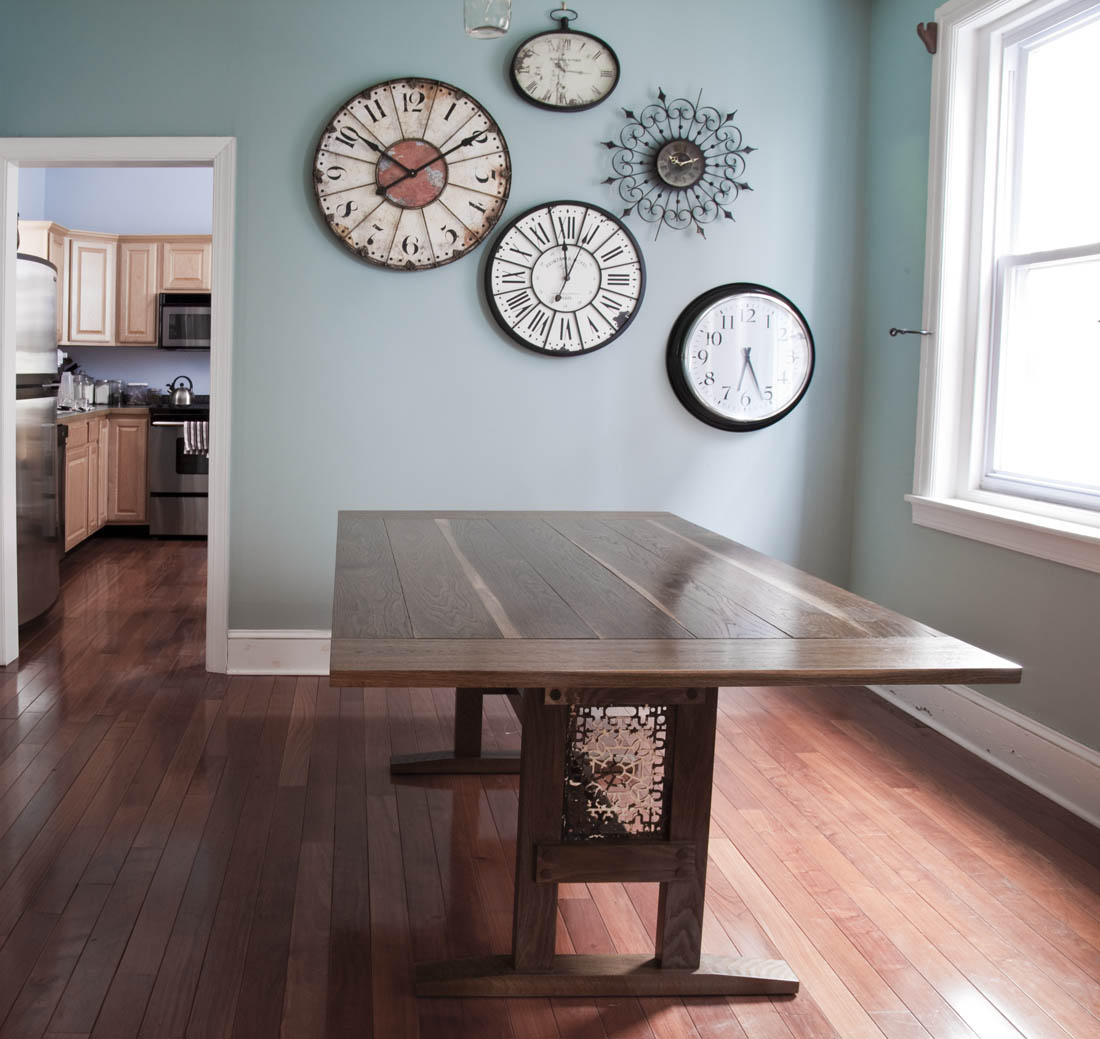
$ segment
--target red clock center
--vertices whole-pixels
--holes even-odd
[[[437,199],[447,185],[447,164],[436,147],[424,140],[410,138],[397,142],[378,160],[376,181],[389,201],[404,208],[422,208]]]

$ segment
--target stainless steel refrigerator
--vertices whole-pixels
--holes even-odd
[[[17,426],[16,449],[17,491],[17,552],[19,624],[23,624],[45,612],[58,597],[61,544],[58,497],[57,370],[56,312],[57,272],[53,265],[37,257],[18,253],[16,272],[16,372]]]

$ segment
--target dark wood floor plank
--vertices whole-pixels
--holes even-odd
[[[331,1034],[372,1036],[372,986],[367,981],[371,976],[371,906],[367,867],[370,851],[367,838],[365,748],[363,690],[348,689],[341,692],[339,722],[332,877],[331,928],[328,953],[326,1030]]]
[[[249,690],[239,715],[227,719],[225,738],[226,761],[201,840],[148,1003],[139,1034],[149,1037],[185,1033],[222,887],[261,738],[265,716],[272,691],[272,678],[239,679],[238,684]]]
[[[226,871],[187,1025],[187,1035],[195,1039],[228,1034],[232,1026],[265,857],[272,820],[276,807],[277,783],[283,757],[295,682],[292,677],[275,678],[260,737],[258,752]],[[293,820],[284,822],[288,829],[293,829]]]
[[[82,885],[76,890],[54,928],[0,1030],[0,1039],[23,1039],[39,1035],[45,1031],[111,890],[111,885]]]
[[[82,953],[75,966],[48,1027],[50,1031],[90,1033],[125,947],[162,853],[155,849],[135,849],[127,859],[109,895]]]

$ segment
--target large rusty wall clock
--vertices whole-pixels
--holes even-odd
[[[313,177],[318,202],[330,229],[343,244],[368,263],[400,270],[424,270],[447,264],[471,251],[489,234],[503,211],[509,192],[511,173],[507,144],[495,121],[474,98],[447,83],[421,78],[403,78],[375,84],[345,102],[327,123],[316,152]]]

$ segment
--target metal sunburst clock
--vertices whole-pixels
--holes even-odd
[[[658,89],[658,102],[646,106],[639,116],[629,109],[623,109],[629,121],[620,133],[618,143],[610,140],[601,143],[613,152],[612,165],[615,174],[602,183],[615,185],[626,206],[624,217],[636,211],[643,220],[658,224],[657,235],[663,225],[682,230],[694,225],[697,233],[705,237],[703,226],[721,215],[730,220],[734,219],[730,208],[741,192],[753,190],[744,179],[747,156],[757,149],[744,144],[741,131],[733,122],[735,111],[724,115],[715,108],[701,105],[701,92],[695,104],[681,97],[668,102],[663,90]]]

